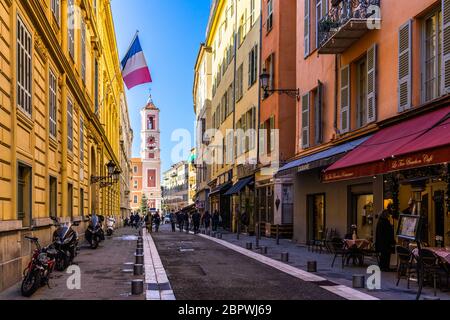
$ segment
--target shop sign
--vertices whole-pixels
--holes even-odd
[[[343,170],[344,171],[341,171],[329,173],[324,174],[324,181],[334,181],[350,179],[354,177],[355,176],[355,172],[351,172]]]
[[[394,160],[391,161],[390,169],[393,170],[403,170],[401,169],[416,167],[430,165],[434,163],[435,157],[433,154],[429,154],[425,153],[419,155],[411,156]]]
[[[311,169],[311,165],[309,163],[298,167],[298,172],[302,172],[307,171]]]

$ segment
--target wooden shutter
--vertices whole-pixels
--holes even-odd
[[[302,148],[308,148],[310,145],[310,94],[308,93],[302,97]]]
[[[305,5],[304,24],[304,55],[305,57],[309,55],[310,53],[310,0],[305,0]]]
[[[450,0],[442,0],[442,28],[443,36],[442,51],[443,49],[442,55],[443,59],[442,66],[442,91],[444,95],[450,93]]]
[[[412,21],[407,22],[407,23],[400,27],[399,34],[399,46],[398,69],[398,109],[400,113],[406,110],[411,108],[411,74],[412,56],[411,52],[412,38]]]
[[[341,133],[345,133],[349,131],[350,127],[350,68],[348,65],[341,68],[341,76],[340,83],[341,81],[340,95],[341,103],[340,107],[341,111]]]
[[[376,80],[377,76],[376,72],[377,58],[377,48],[376,44],[367,51],[367,123],[371,123],[376,121],[377,117],[376,85],[377,81]]]
[[[315,99],[315,143],[320,145],[323,141],[323,85],[319,80],[317,92]]]

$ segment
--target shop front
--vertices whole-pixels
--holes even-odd
[[[232,226],[233,218],[232,220],[231,201],[231,197],[225,193],[233,186],[232,181],[232,169],[228,172],[220,176],[216,179],[210,184],[211,190],[209,194],[209,197],[211,213],[218,212],[220,216],[221,220],[221,227],[227,230],[232,230]]]
[[[239,179],[230,189],[225,195],[231,197],[232,208],[233,216],[233,232],[237,232],[250,234],[254,234],[255,230],[254,226],[255,222],[254,215],[254,205],[255,199],[254,176],[251,176]]]
[[[298,159],[287,164],[280,169],[276,177],[283,182],[280,202],[283,207],[282,218],[289,219],[289,211],[292,210],[293,240],[299,243],[306,243],[316,240],[325,239],[333,231],[333,235],[343,237],[350,232],[351,226],[358,223],[365,227],[367,222],[362,219],[365,205],[368,212],[375,209],[373,198],[374,193],[381,193],[382,185],[379,181],[372,178],[365,178],[352,181],[340,182],[333,184],[322,184],[321,176],[324,169],[341,158],[347,153],[366,141],[370,137],[363,137],[356,140],[333,146],[321,152]],[[381,211],[382,204],[378,204]]]
[[[449,176],[450,168],[450,106],[425,114],[420,115],[395,125],[384,128],[364,143],[327,169],[323,175],[323,181],[327,184],[334,184],[366,177],[383,182],[382,202],[385,209],[389,203],[393,208],[393,222],[397,228],[398,218],[401,213],[423,216],[424,224],[422,231],[421,240],[432,247],[450,245],[450,180]],[[374,224],[373,217],[377,218],[377,212],[372,210],[371,203],[379,201],[376,194],[373,196],[365,192],[358,192],[352,200],[355,206],[361,213],[356,215],[361,217],[361,222]],[[365,233],[363,226],[358,224],[359,228]]]

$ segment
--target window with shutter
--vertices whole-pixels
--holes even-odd
[[[412,31],[412,22],[410,21],[400,27],[399,34],[399,47],[398,70],[398,109],[400,113],[406,110],[411,108],[411,51],[412,37],[411,39]]]
[[[376,55],[377,51],[377,47],[376,44],[367,51],[367,123],[371,123],[376,121],[377,117],[376,86],[376,69],[377,59]]]
[[[310,53],[310,0],[305,0],[305,4],[304,23],[304,55],[305,57],[309,55]]]
[[[308,93],[302,97],[302,130],[301,128],[302,136],[302,148],[308,148],[310,145],[310,94]]]
[[[341,83],[340,90],[341,94],[340,101],[341,102],[340,106],[341,112],[340,111],[341,119],[341,133],[347,133],[350,129],[350,67],[347,65],[341,69]]]
[[[442,53],[443,60],[442,67],[443,68],[442,75],[442,83],[443,89],[442,91],[446,94],[450,93],[450,0],[442,0],[442,30],[443,34]]]

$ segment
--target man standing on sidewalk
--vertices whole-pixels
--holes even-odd
[[[184,228],[184,223],[185,219],[184,214],[186,214],[182,211],[181,210],[178,214],[177,219],[178,217],[178,223],[180,232],[183,232]]]
[[[197,210],[193,213],[192,218],[192,220],[194,228],[194,233],[197,234],[199,233],[201,217],[198,211]]]
[[[169,216],[172,229],[172,232],[176,232],[176,228],[177,218],[175,212],[172,210]]]

